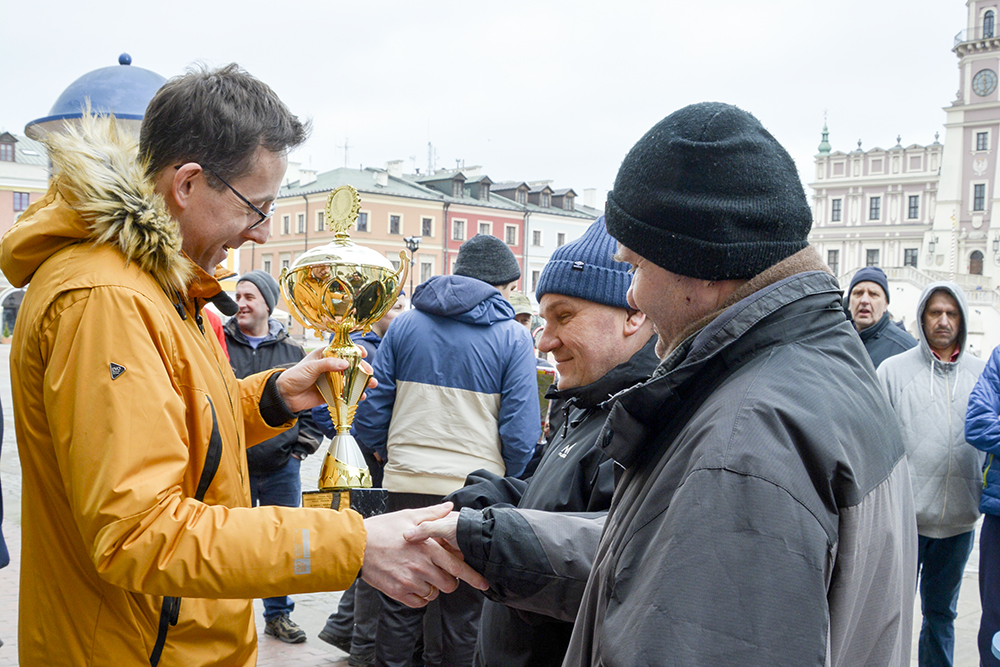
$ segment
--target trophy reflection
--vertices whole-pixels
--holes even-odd
[[[341,491],[372,487],[372,478],[357,442],[350,432],[357,406],[371,376],[361,366],[362,352],[349,338],[351,332],[361,330],[367,332],[395,303],[406,277],[409,261],[405,251],[400,251],[400,268],[396,271],[388,259],[373,249],[357,245],[350,239],[347,230],[353,226],[358,216],[361,201],[355,188],[346,184],[330,192],[324,217],[336,236],[329,244],[307,251],[280,273],[280,286],[291,313],[300,324],[318,332],[332,332],[334,338],[324,351],[324,356],[335,356],[348,361],[349,367],[341,373],[324,373],[316,383],[327,404],[336,432],[324,460],[318,484],[320,491]]]

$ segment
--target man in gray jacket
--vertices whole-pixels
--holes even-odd
[[[986,362],[964,351],[967,335],[967,308],[964,292],[953,282],[935,282],[925,288],[918,303],[917,318],[921,325],[919,346],[886,360],[877,370],[878,379],[900,421],[913,489],[919,539],[918,566],[923,619],[919,642],[919,665],[923,667],[952,666],[954,649],[954,622],[963,572],[973,546],[982,483],[981,470],[984,454],[965,442],[965,418],[970,394]]]
[[[606,204],[606,225],[634,272],[627,301],[655,323],[661,364],[648,381],[615,394],[597,445],[623,468],[583,594],[564,665],[781,666],[908,666],[917,544],[912,495],[900,431],[857,336],[844,313],[839,285],[807,240],[812,216],[792,158],[752,115],[729,105],[703,102],[679,110],[652,128],[625,157]],[[596,523],[569,516],[556,530],[557,514],[542,513],[549,525],[523,540],[540,542],[555,569],[572,567],[559,553],[578,543],[574,531]],[[535,572],[535,586],[527,575],[518,593],[552,595],[560,579]],[[422,525],[406,532],[410,540],[439,533]],[[575,588],[572,572],[561,579]]]

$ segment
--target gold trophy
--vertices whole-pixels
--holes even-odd
[[[357,442],[350,432],[356,408],[371,376],[361,366],[362,353],[349,337],[350,332],[363,329],[366,333],[395,303],[407,275],[410,260],[405,251],[399,251],[400,268],[396,271],[388,259],[373,249],[355,244],[347,234],[359,215],[360,200],[357,190],[348,184],[331,191],[325,209],[327,227],[336,232],[334,240],[323,246],[307,251],[281,272],[280,281],[283,294],[293,316],[304,327],[316,330],[316,337],[322,337],[322,332],[333,332],[333,340],[324,351],[324,356],[335,356],[348,361],[351,365],[344,372],[324,373],[317,382],[337,431],[324,460],[318,486],[321,491],[342,491],[372,488],[372,478]]]

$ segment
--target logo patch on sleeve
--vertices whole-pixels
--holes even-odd
[[[126,371],[125,367],[116,363],[112,362],[110,364],[110,371],[112,380],[116,380]]]

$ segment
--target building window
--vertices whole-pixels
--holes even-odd
[[[912,195],[908,197],[908,219],[919,219],[919,195]]]
[[[421,221],[421,236],[425,237],[429,237],[433,236],[433,219],[428,217],[423,217]]]
[[[985,191],[986,187],[985,184],[975,184],[973,187],[973,204],[972,211],[985,211]]]
[[[14,144],[8,143],[0,143],[0,161],[13,162],[15,161],[15,149]]]
[[[320,232],[324,231],[325,225],[325,211],[318,211],[316,214],[316,231]]]
[[[532,246],[542,246],[542,234],[541,230],[532,230]]]
[[[272,267],[272,255],[264,255],[263,260],[262,267],[264,272],[270,274]]]
[[[869,220],[880,220],[881,197],[871,197],[869,203]]]
[[[394,271],[398,271],[400,266],[399,260],[395,259],[389,258],[390,262],[392,265]]]
[[[839,250],[828,250],[827,257],[827,263],[829,267],[835,276],[839,274]]]
[[[971,253],[969,261],[969,275],[983,275],[983,253],[977,250]]]
[[[283,270],[289,268],[290,264],[290,256],[287,254],[283,254],[281,257],[281,267]]]
[[[527,198],[527,194],[525,190],[519,189],[516,193],[516,202],[521,205],[526,205]]]
[[[879,266],[879,249],[867,249],[866,252],[866,266]]]
[[[297,216],[297,233],[301,234],[305,232],[305,214],[300,212]]]
[[[389,233],[395,235],[400,234],[400,215],[389,215]]]
[[[540,271],[534,269],[531,273],[531,289],[537,288],[538,283],[540,278]]]
[[[286,235],[290,233],[290,215],[284,215],[282,218],[282,234]]]
[[[516,225],[505,225],[505,242],[510,246],[517,245],[517,229]]]
[[[989,132],[976,132],[976,151],[985,151],[989,149]]]
[[[563,232],[559,232],[557,235],[557,240],[556,244],[558,248],[566,244],[566,234]]]
[[[453,227],[452,240],[465,240],[465,220],[453,220]]]
[[[489,183],[484,182],[480,183],[478,192],[480,200],[485,201],[489,201],[490,191],[490,187]]]
[[[357,231],[362,232],[369,232],[368,219],[368,212],[360,212],[357,221]]]
[[[420,281],[421,283],[425,282],[431,278],[433,274],[433,261],[422,261],[420,268]]]
[[[549,193],[543,192],[540,199],[541,203],[541,207],[545,208],[549,208],[551,204],[550,195]]]
[[[563,202],[563,206],[564,210],[571,211],[575,211],[575,204],[574,197],[570,195],[565,195]]]
[[[488,222],[484,222],[480,221],[478,224],[478,233],[484,235],[491,235],[491,224]]]
[[[464,183],[460,179],[456,179],[452,181],[452,196],[458,198],[463,197],[464,193]]]
[[[842,199],[837,199],[831,200],[831,222],[838,222],[842,220]]]
[[[918,248],[908,248],[904,250],[904,266],[910,266],[916,268],[917,266]]]
[[[29,193],[17,192],[13,192],[13,210],[16,212],[21,212],[27,209],[30,204],[30,197]]]
[[[983,37],[994,37],[995,19],[995,15],[992,10],[988,10],[984,15],[983,28]]]

